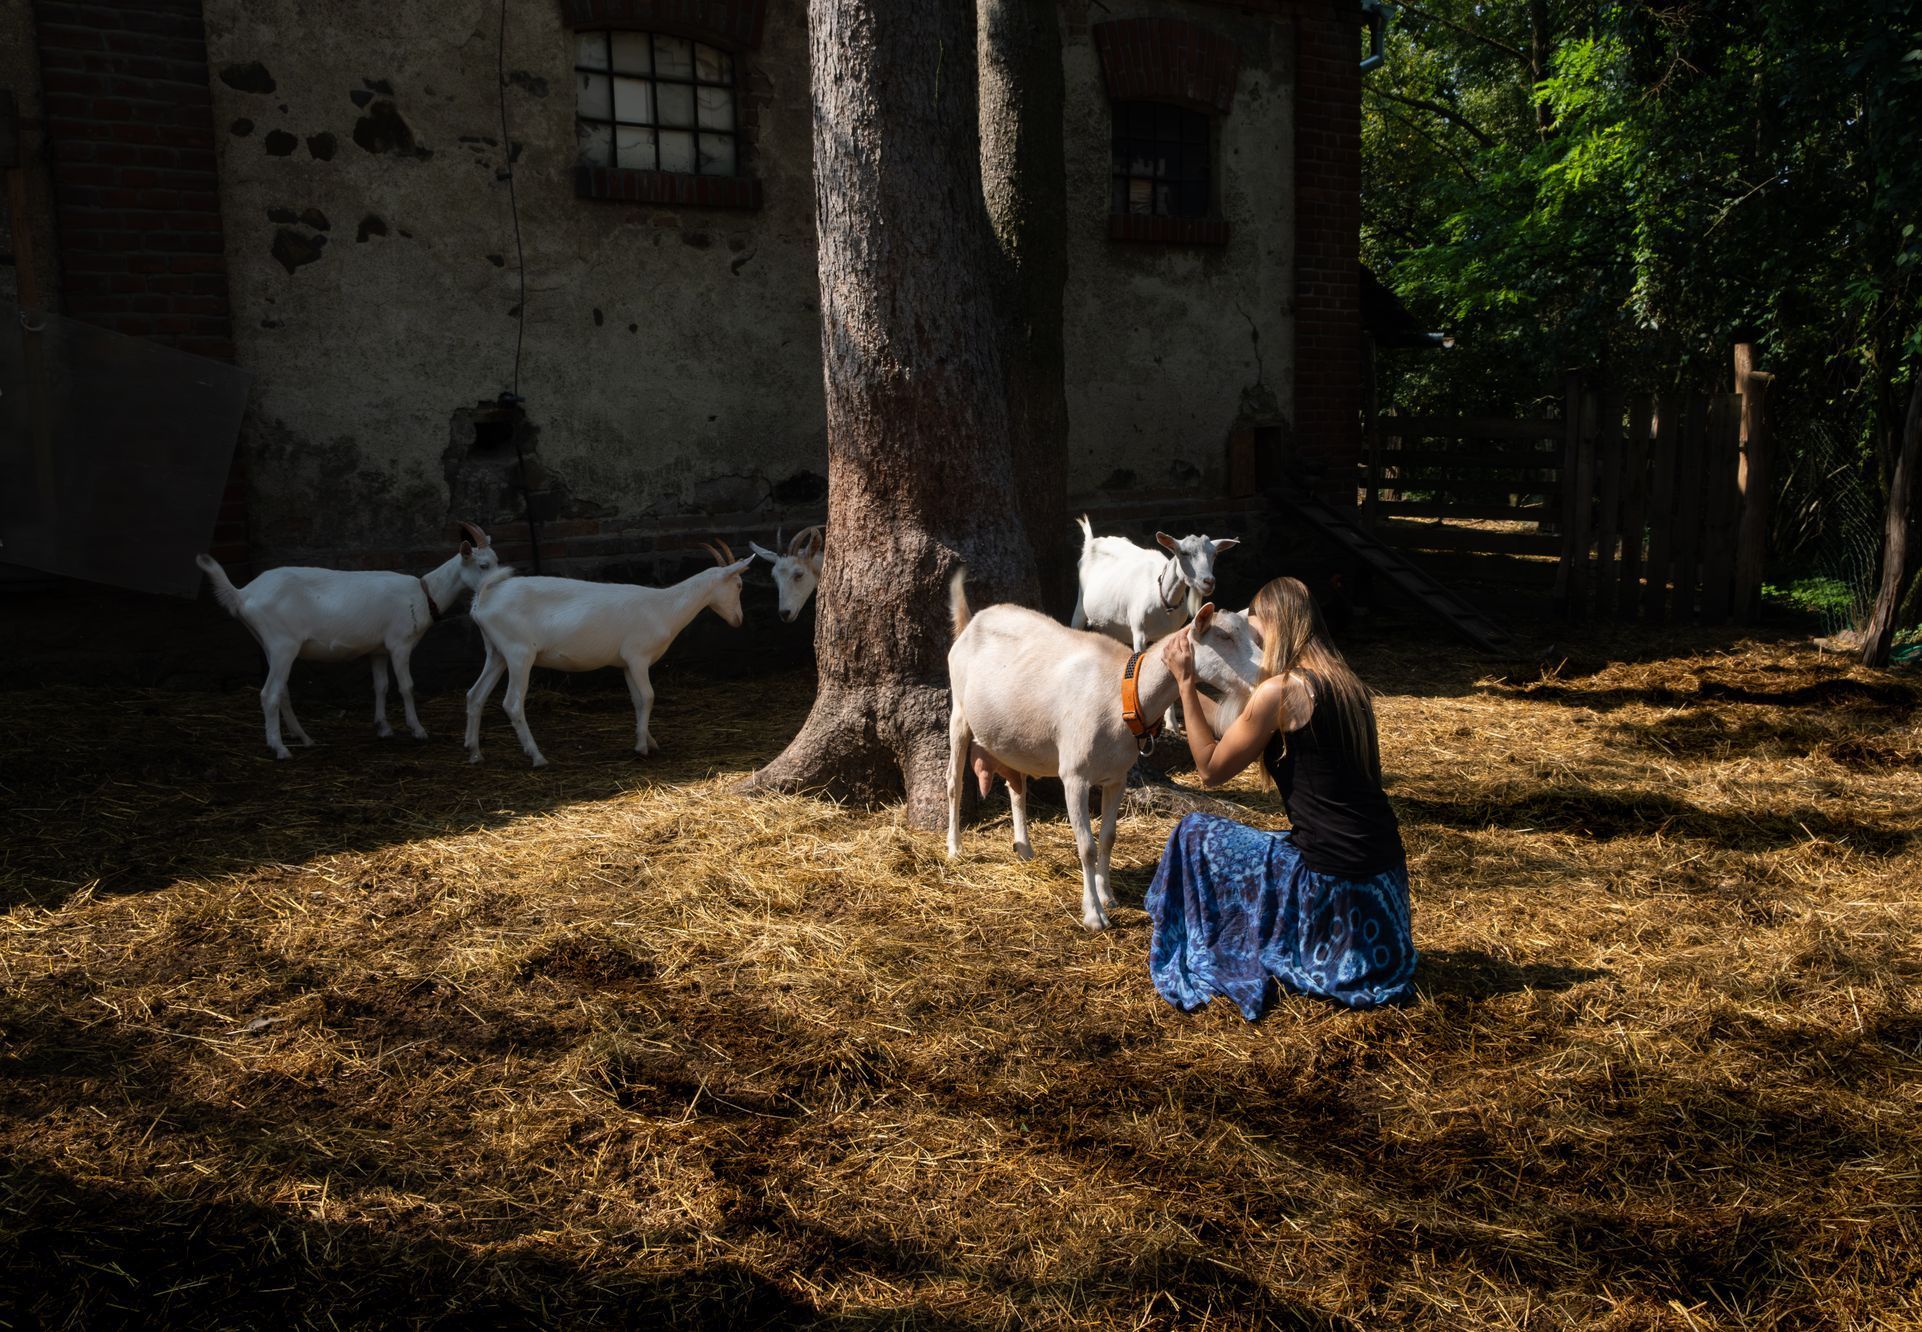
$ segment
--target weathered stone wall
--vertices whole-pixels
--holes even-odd
[[[520,289],[495,71],[501,7],[492,0],[405,5],[386,0],[204,0],[237,359],[259,376],[244,441],[257,565],[304,559],[409,566],[446,541],[455,517],[492,522],[521,557],[520,444],[549,562],[579,572],[680,547],[702,529],[734,534],[821,513],[824,461],[804,0],[768,0],[759,48],[742,54],[762,205],[753,210],[611,202],[576,195],[572,33],[557,3],[509,3],[503,58],[527,290],[519,381],[526,426],[496,421],[483,406],[512,385]],[[1093,507],[1155,499],[1211,505],[1222,492],[1229,429],[1284,425],[1293,409],[1293,25],[1214,4],[1108,0],[1091,18],[1178,14],[1233,41],[1243,61],[1216,159],[1226,244],[1163,244],[1109,239],[1110,118],[1086,2],[1064,4],[1070,245],[1067,346],[1073,492]]]

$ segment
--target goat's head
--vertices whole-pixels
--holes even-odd
[[[492,549],[491,536],[472,523],[460,522],[460,526],[468,535],[460,546],[461,565],[460,570],[463,585],[470,591],[474,590],[485,575],[500,564],[497,553]]]
[[[799,533],[783,554],[777,554],[782,542],[777,531],[776,549],[772,550],[750,542],[751,552],[770,562],[779,598],[779,616],[785,623],[795,620],[818,585],[824,558],[824,538],[822,528],[816,525]]]
[[[1246,612],[1217,611],[1212,603],[1204,604],[1185,630],[1193,643],[1195,669],[1198,680],[1222,697],[1217,718],[1217,734],[1223,733],[1239,714],[1258,681],[1262,654],[1262,641]]]
[[[1216,587],[1215,562],[1217,555],[1240,543],[1236,538],[1212,539],[1205,535],[1189,535],[1178,539],[1164,532],[1156,531],[1155,541],[1167,551],[1176,564],[1182,581],[1203,601],[1212,596]]]
[[[743,621],[741,602],[742,574],[752,562],[754,553],[737,561],[726,541],[702,542],[701,546],[712,555],[722,575],[714,581],[707,605],[731,627],[739,628]]]

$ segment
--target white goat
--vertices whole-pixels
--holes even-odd
[[[533,666],[576,672],[615,666],[623,667],[636,715],[636,753],[649,754],[658,748],[648,727],[655,694],[648,671],[702,609],[711,609],[733,628],[741,626],[741,575],[755,556],[734,560],[731,550],[703,543],[718,564],[667,588],[606,584],[556,577],[518,577],[505,567],[480,583],[471,616],[482,631],[487,654],[482,673],[468,693],[465,741],[470,763],[480,760],[479,731],[482,706],[504,674],[508,679],[503,705],[527,756],[537,768],[546,763],[527,726],[523,707]]]
[[[1178,539],[1157,530],[1155,541],[1169,553],[1165,556],[1119,537],[1095,537],[1086,515],[1078,520],[1085,537],[1079,564],[1079,591],[1071,622],[1074,628],[1093,628],[1139,650],[1151,640],[1164,636],[1189,619],[1201,603],[1211,598],[1216,588],[1214,566],[1217,555],[1240,543],[1237,539],[1191,535]]]
[[[382,738],[392,734],[385,711],[389,666],[399,684],[406,724],[415,739],[428,737],[416,712],[409,658],[431,625],[455,607],[460,597],[478,585],[481,575],[499,564],[489,536],[471,524],[460,524],[471,537],[445,562],[423,577],[387,571],[345,571],[286,566],[264,572],[242,588],[236,588],[221,565],[206,554],[195,559],[209,579],[218,604],[245,625],[261,645],[267,657],[267,677],[261,693],[267,743],[279,760],[291,757],[282,737],[282,720],[303,747],[314,744],[292,710],[286,685],[295,660],[337,662],[372,655],[376,732]]]
[[[779,598],[779,613],[783,623],[795,620],[818,585],[824,562],[824,535],[821,526],[812,526],[799,533],[783,555],[750,541],[751,551],[770,563]],[[781,537],[777,531],[776,549],[781,546]]]
[[[976,743],[1004,767],[1023,775],[1061,777],[1084,876],[1082,924],[1091,931],[1106,927],[1113,902],[1109,876],[1117,813],[1127,776],[1138,756],[1138,742],[1123,719],[1121,688],[1129,651],[1105,636],[1073,630],[1040,613],[1011,604],[992,605],[971,616],[961,570],[950,581],[950,599],[956,637],[948,655],[952,694],[948,855],[959,855],[960,805],[970,763],[970,747]],[[1240,711],[1257,680],[1261,647],[1246,615],[1204,605],[1186,631],[1194,642],[1196,675],[1225,694],[1218,722],[1224,729]],[[1144,723],[1158,721],[1178,696],[1177,686],[1154,644],[1137,667],[1138,706]],[[1026,780],[1009,782],[1015,853],[1024,861],[1033,855],[1027,832]],[[1097,844],[1091,825],[1088,796],[1097,788],[1102,794],[1102,826]]]

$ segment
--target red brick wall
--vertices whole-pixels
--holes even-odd
[[[1295,470],[1313,480],[1316,491],[1342,503],[1354,503],[1354,471],[1361,457],[1360,413],[1362,405],[1359,282],[1360,95],[1360,14],[1352,4],[1307,0],[1295,11],[1298,65],[1296,108],[1296,411],[1293,447]]]
[[[229,362],[234,355],[201,0],[121,0],[113,5],[34,0],[35,30],[41,63],[60,271],[61,308],[69,317]],[[244,487],[237,458],[213,544],[217,557],[245,563]]]
[[[1109,96],[1118,101],[1144,100],[1170,103],[1217,115],[1230,111],[1239,70],[1239,54],[1231,42],[1192,23],[1165,17],[1104,21],[1091,28]]]

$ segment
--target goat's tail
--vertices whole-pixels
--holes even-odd
[[[1089,518],[1084,514],[1077,520],[1083,534],[1083,556],[1085,556],[1089,547],[1095,539]]]
[[[231,615],[237,618],[241,615],[241,605],[238,591],[221,565],[207,554],[196,555],[195,563],[207,576],[212,586],[213,594],[218,604]]]
[[[954,638],[958,639],[972,618],[972,612],[967,599],[965,588],[968,571],[965,565],[960,565],[949,580],[949,594]]]

